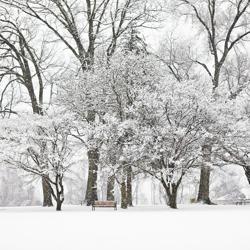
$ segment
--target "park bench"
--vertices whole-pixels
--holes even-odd
[[[242,198],[244,199],[240,199],[226,200],[216,200],[215,202],[216,204],[225,205],[246,205],[250,204],[250,199],[246,199]]]
[[[117,203],[114,201],[94,201],[92,204],[92,210],[95,210],[96,206],[97,207],[107,208],[112,207],[116,210],[117,210]]]
[[[250,204],[250,199],[240,199],[236,201],[235,204],[238,205],[245,205]]]

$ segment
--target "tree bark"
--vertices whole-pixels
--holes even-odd
[[[127,194],[126,183],[124,179],[121,184],[121,208],[123,209],[127,209],[128,205],[127,198]]]
[[[175,209],[177,209],[177,189],[173,188],[172,187],[172,192],[169,193],[168,198],[169,199],[168,203],[170,207],[170,208]]]
[[[128,206],[133,206],[132,188],[132,168],[130,165],[127,170],[127,200]]]
[[[176,183],[166,183],[164,179],[162,177],[161,182],[166,192],[168,199],[168,205],[171,207],[169,208],[177,209],[177,194],[178,188],[181,183],[182,179],[184,175],[183,173],[182,175]]]
[[[47,182],[45,177],[42,177],[42,181],[43,195],[43,206],[45,207],[49,207],[53,206],[51,192],[51,190],[48,183]]]
[[[26,87],[28,91],[31,102],[32,108],[34,114],[42,115],[43,111],[42,113],[42,107],[39,106],[35,94],[32,82],[31,83],[26,86]]]
[[[163,181],[164,182],[163,185],[165,190],[167,194],[168,199],[168,203],[169,207],[173,209],[177,209],[177,195],[178,185],[177,185],[174,183],[166,185],[167,184]]]
[[[249,185],[250,183],[250,167],[246,168],[248,167],[244,168],[246,178],[247,178]]]
[[[60,199],[58,201],[57,199],[56,211],[61,211],[62,205],[62,203]]]
[[[110,201],[114,201],[114,189],[115,181],[115,177],[116,176],[112,175],[111,176],[110,175],[108,179],[107,192],[107,200]]]
[[[212,204],[212,203],[209,196],[210,175],[210,171],[211,171],[210,167],[211,161],[212,147],[211,143],[207,142],[202,147],[202,165],[201,169],[200,178],[199,190],[198,195],[197,202],[200,202],[204,204]]]
[[[92,201],[98,200],[97,191],[97,175],[98,169],[99,153],[98,149],[91,149],[93,150],[89,150],[87,154],[88,154],[89,171],[88,176],[87,187],[86,194],[86,198],[85,198],[87,206],[89,206],[94,202]]]
[[[28,91],[31,102],[32,108],[34,114],[43,115],[43,111],[41,106],[39,106],[37,100],[33,86],[32,80],[29,84],[25,85]],[[42,177],[42,181],[43,197],[43,206],[45,207],[49,207],[53,206],[52,199],[51,190],[48,186],[48,184],[46,181],[45,177]],[[40,101],[42,101],[41,99]]]

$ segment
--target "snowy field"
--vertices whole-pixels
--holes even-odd
[[[0,220],[1,224],[0,229],[0,250],[94,250],[136,250],[140,249],[145,250],[250,250],[249,238],[250,206],[212,206],[186,205],[177,210],[171,210],[166,207],[138,207],[132,208],[126,211],[119,209],[118,210],[98,208],[93,212],[90,208],[78,206],[64,206],[63,212],[55,212],[53,208],[28,207],[16,208],[0,208]]]

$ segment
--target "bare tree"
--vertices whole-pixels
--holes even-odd
[[[18,1],[14,0],[10,1],[2,0],[0,2],[5,4],[13,6],[21,10],[28,15],[40,20],[46,27],[50,29],[53,33],[73,54],[79,60],[83,70],[89,69],[94,61],[95,51],[98,46],[105,44],[107,55],[110,56],[115,52],[117,46],[118,40],[127,29],[131,27],[152,27],[159,18],[159,12],[161,9],[159,2],[151,3],[150,1],[134,0],[86,0],[82,1],[60,0],[54,0],[50,1],[44,0],[24,0]]]
[[[237,52],[234,58],[232,58],[226,62],[223,68],[221,82],[225,84],[228,90],[229,94],[229,99],[235,99],[243,92],[247,89],[249,85],[250,79],[249,66],[250,68],[249,56],[244,52]]]
[[[159,50],[156,55],[159,60],[166,65],[169,71],[176,79],[179,82],[186,80],[188,80],[194,76],[193,67],[194,63],[192,59],[193,52],[191,48],[191,44],[188,41],[179,39],[179,37],[175,35],[175,34],[171,32],[171,34],[167,34],[167,35],[163,40],[160,46]]]

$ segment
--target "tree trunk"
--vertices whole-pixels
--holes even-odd
[[[62,203],[63,202],[59,199],[57,199],[56,211],[61,211]]]
[[[36,114],[42,115],[43,111],[42,113],[42,107],[39,107],[36,96],[35,95],[34,89],[32,83],[30,83],[27,87],[27,89],[29,93],[29,95],[31,102],[33,113]]]
[[[126,183],[124,179],[121,184],[121,208],[123,209],[127,209],[128,205],[127,198],[127,194]]]
[[[88,151],[88,158],[89,168],[88,177],[86,194],[86,198],[85,198],[87,206],[89,206],[94,202],[92,201],[98,200],[97,191],[97,175],[98,169],[99,153],[98,149],[93,149]]]
[[[164,179],[161,180],[161,182],[166,192],[168,198],[168,202],[167,204],[171,207],[169,208],[177,209],[177,194],[178,188],[181,182],[182,178],[182,176],[178,181],[177,183],[166,183]]]
[[[35,93],[33,86],[32,80],[30,83],[26,85],[26,87],[28,91],[31,102],[32,108],[34,114],[43,115],[43,112],[42,107],[39,107]],[[53,206],[52,199],[51,191],[45,178],[43,176],[42,180],[43,198],[43,206],[46,207],[46,206],[49,207]]]
[[[43,206],[45,207],[49,207],[53,206],[51,194],[51,191],[48,183],[47,182],[45,177],[42,177],[42,181],[43,195]]]
[[[112,201],[114,201],[114,189],[115,181],[115,177],[116,176],[112,175],[111,176],[110,175],[108,179],[107,192],[107,200]]]
[[[247,178],[249,185],[250,183],[250,167],[245,167],[247,168],[244,168],[246,178]]]
[[[128,206],[133,206],[132,188],[132,168],[130,165],[127,170],[127,200]]]
[[[169,207],[173,209],[177,209],[177,195],[178,185],[174,184],[174,183],[166,185],[165,181],[163,184],[165,190],[167,194],[168,199],[168,203],[166,203],[170,206]]]
[[[172,189],[173,190],[169,191],[168,199],[168,203],[170,207],[170,208],[175,209],[177,209],[177,189],[176,187],[172,187]]]
[[[135,194],[136,205],[140,204],[139,203],[139,182],[140,184],[139,176],[137,176],[136,179]]]
[[[220,78],[221,64],[220,66],[217,62],[217,64],[215,64],[215,68],[213,80],[213,88],[214,90],[218,87]]]
[[[200,202],[204,204],[212,204],[209,195],[210,176],[210,167],[211,161],[212,147],[211,143],[207,143],[202,146],[202,166],[200,175],[200,179],[199,190],[198,195],[197,202]]]

